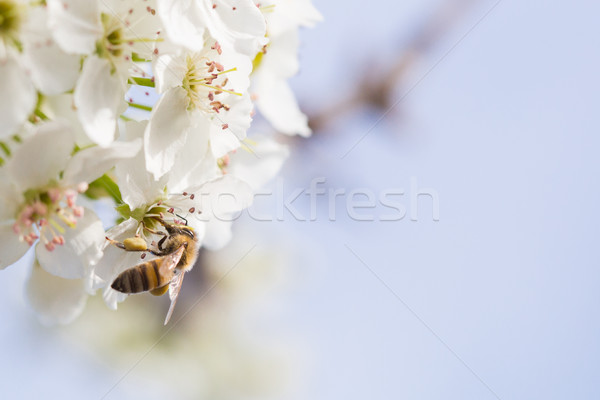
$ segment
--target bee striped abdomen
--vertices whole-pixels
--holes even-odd
[[[156,259],[144,263],[129,269],[121,273],[114,281],[111,286],[113,289],[126,294],[138,293],[155,289],[165,285],[170,282],[160,275],[159,271],[162,260]]]

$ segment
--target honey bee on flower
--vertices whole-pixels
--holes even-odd
[[[43,322],[68,323],[82,311],[87,297],[100,288],[107,304],[114,309],[127,291],[126,280],[117,278],[140,263],[141,256],[125,244],[132,238],[145,244],[141,252],[148,261],[160,256],[170,267],[162,271],[160,283],[180,279],[193,263],[180,264],[188,247],[174,246],[183,237],[192,239],[195,248],[219,249],[231,239],[231,216],[248,207],[257,189],[277,172],[287,155],[287,149],[270,139],[248,135],[256,108],[280,133],[310,135],[310,130],[285,80],[297,72],[297,28],[311,25],[321,17],[307,0],[143,0],[48,0],[42,1],[0,0],[0,209],[0,269],[7,268],[35,248],[35,258],[26,294]],[[104,207],[113,200],[118,220],[97,211]]]

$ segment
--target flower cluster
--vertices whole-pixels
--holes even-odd
[[[193,230],[200,246],[216,249],[226,244],[231,235],[229,219],[223,218],[249,206],[257,186],[274,176],[287,155],[287,149],[268,137],[246,137],[256,109],[279,133],[308,136],[311,132],[286,80],[298,71],[298,28],[311,26],[322,18],[308,0],[49,0],[42,1],[0,0],[0,240],[0,268],[9,267],[35,246],[35,261],[27,289],[28,297],[43,321],[67,323],[81,313],[88,296],[101,289],[106,302],[112,309],[127,296],[111,288],[111,281],[148,254],[124,250],[111,244],[130,238],[142,238],[152,250],[165,234],[161,229],[168,225],[186,224]],[[116,201],[116,225],[105,224],[93,211],[108,198]]]

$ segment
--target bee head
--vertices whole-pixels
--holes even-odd
[[[166,230],[167,230],[168,234],[172,236],[173,235],[182,234],[194,239],[195,236],[192,228],[188,226],[180,226],[168,224],[164,224]]]
[[[192,239],[194,239],[194,232],[192,228],[190,227],[186,226],[180,228],[182,233],[188,236]]]

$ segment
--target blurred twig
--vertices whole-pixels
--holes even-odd
[[[354,93],[309,116],[309,124],[314,132],[321,132],[334,121],[355,110],[360,107],[371,106],[384,112],[394,103],[393,95],[399,86],[401,86],[411,70],[421,59],[425,58],[442,39],[444,35],[477,0],[449,0],[442,5],[417,31],[411,40],[405,45],[403,50],[399,51],[395,61],[391,63],[391,67],[379,74],[363,74],[364,78]],[[361,67],[367,66],[373,62],[371,59],[366,59]]]

